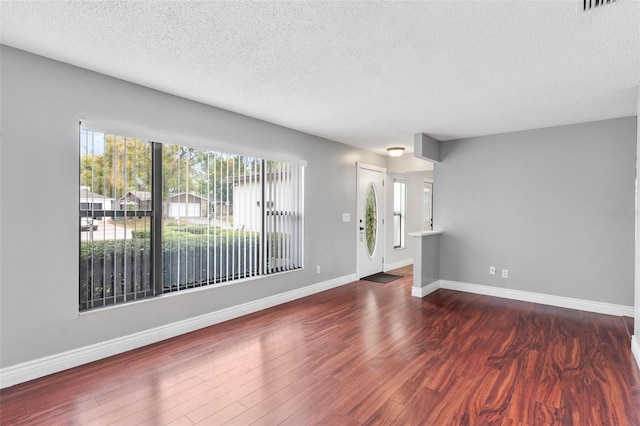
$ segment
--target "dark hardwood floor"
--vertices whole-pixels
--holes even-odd
[[[402,269],[406,277],[388,284],[357,282],[316,295],[77,368],[0,391],[0,418],[3,425],[39,424],[46,425],[221,425],[350,425],[373,424],[421,425],[640,425],[640,374],[631,356],[629,339],[623,318],[438,289],[424,299],[410,298],[411,269]]]

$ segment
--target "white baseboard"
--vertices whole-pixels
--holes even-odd
[[[537,293],[510,289],[445,280],[439,280],[439,288],[461,291],[528,302],[592,312],[618,316],[634,317],[634,307],[565,297]]]
[[[7,367],[0,369],[0,388],[4,388],[68,369],[154,343],[249,314],[353,282],[358,280],[355,273],[261,299],[170,324],[99,343]]]
[[[383,266],[383,271],[386,272],[413,264],[413,258],[407,258],[409,259],[405,259],[398,261],[390,263],[385,263]]]
[[[631,349],[637,365],[639,369],[640,367],[640,344],[638,341],[638,339],[634,333],[634,336],[632,336],[631,345]]]
[[[422,298],[440,288],[440,284],[438,280],[426,286],[418,288],[414,287],[412,287],[411,295],[414,297]]]

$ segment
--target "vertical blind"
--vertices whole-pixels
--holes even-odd
[[[139,139],[110,135],[88,131],[81,127],[80,134],[80,310],[145,298],[153,295],[149,238],[148,231],[151,221],[151,208],[146,200],[150,200],[151,172],[151,143]]]
[[[284,162],[203,150],[181,145],[169,145],[94,132],[81,127],[80,142],[80,186],[81,247],[80,310],[154,295],[302,268],[304,166]],[[97,231],[85,230],[82,225],[86,218],[96,218],[101,222]],[[157,146],[161,155],[152,156],[153,146]],[[82,197],[89,193],[93,198]],[[89,186],[97,191],[88,191]]]
[[[303,167],[287,163],[201,150],[175,145],[164,145],[163,150],[163,163],[165,170],[163,185],[163,214],[165,225],[163,229],[163,292],[171,292],[216,283],[302,268],[302,195]]]

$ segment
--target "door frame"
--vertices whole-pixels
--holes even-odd
[[[382,167],[359,162],[356,162],[356,184],[355,213],[356,219],[355,219],[356,257],[356,274],[358,279],[362,278],[361,273],[361,267],[359,257],[359,225],[358,208],[360,184],[360,170],[364,169],[376,172],[379,172],[383,174],[383,187],[381,190],[381,199],[379,208],[382,213],[382,226],[378,233],[380,236],[380,243],[382,246],[382,271],[384,271],[384,260],[386,256],[386,210],[386,197],[387,187],[386,183],[387,178],[386,167]]]

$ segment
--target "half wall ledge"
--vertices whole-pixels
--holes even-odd
[[[437,289],[437,283],[439,279],[440,249],[440,236],[443,232],[438,230],[429,231],[413,232],[407,234],[417,239],[416,244],[414,244],[414,256],[413,277],[412,296],[417,297],[423,297]]]

